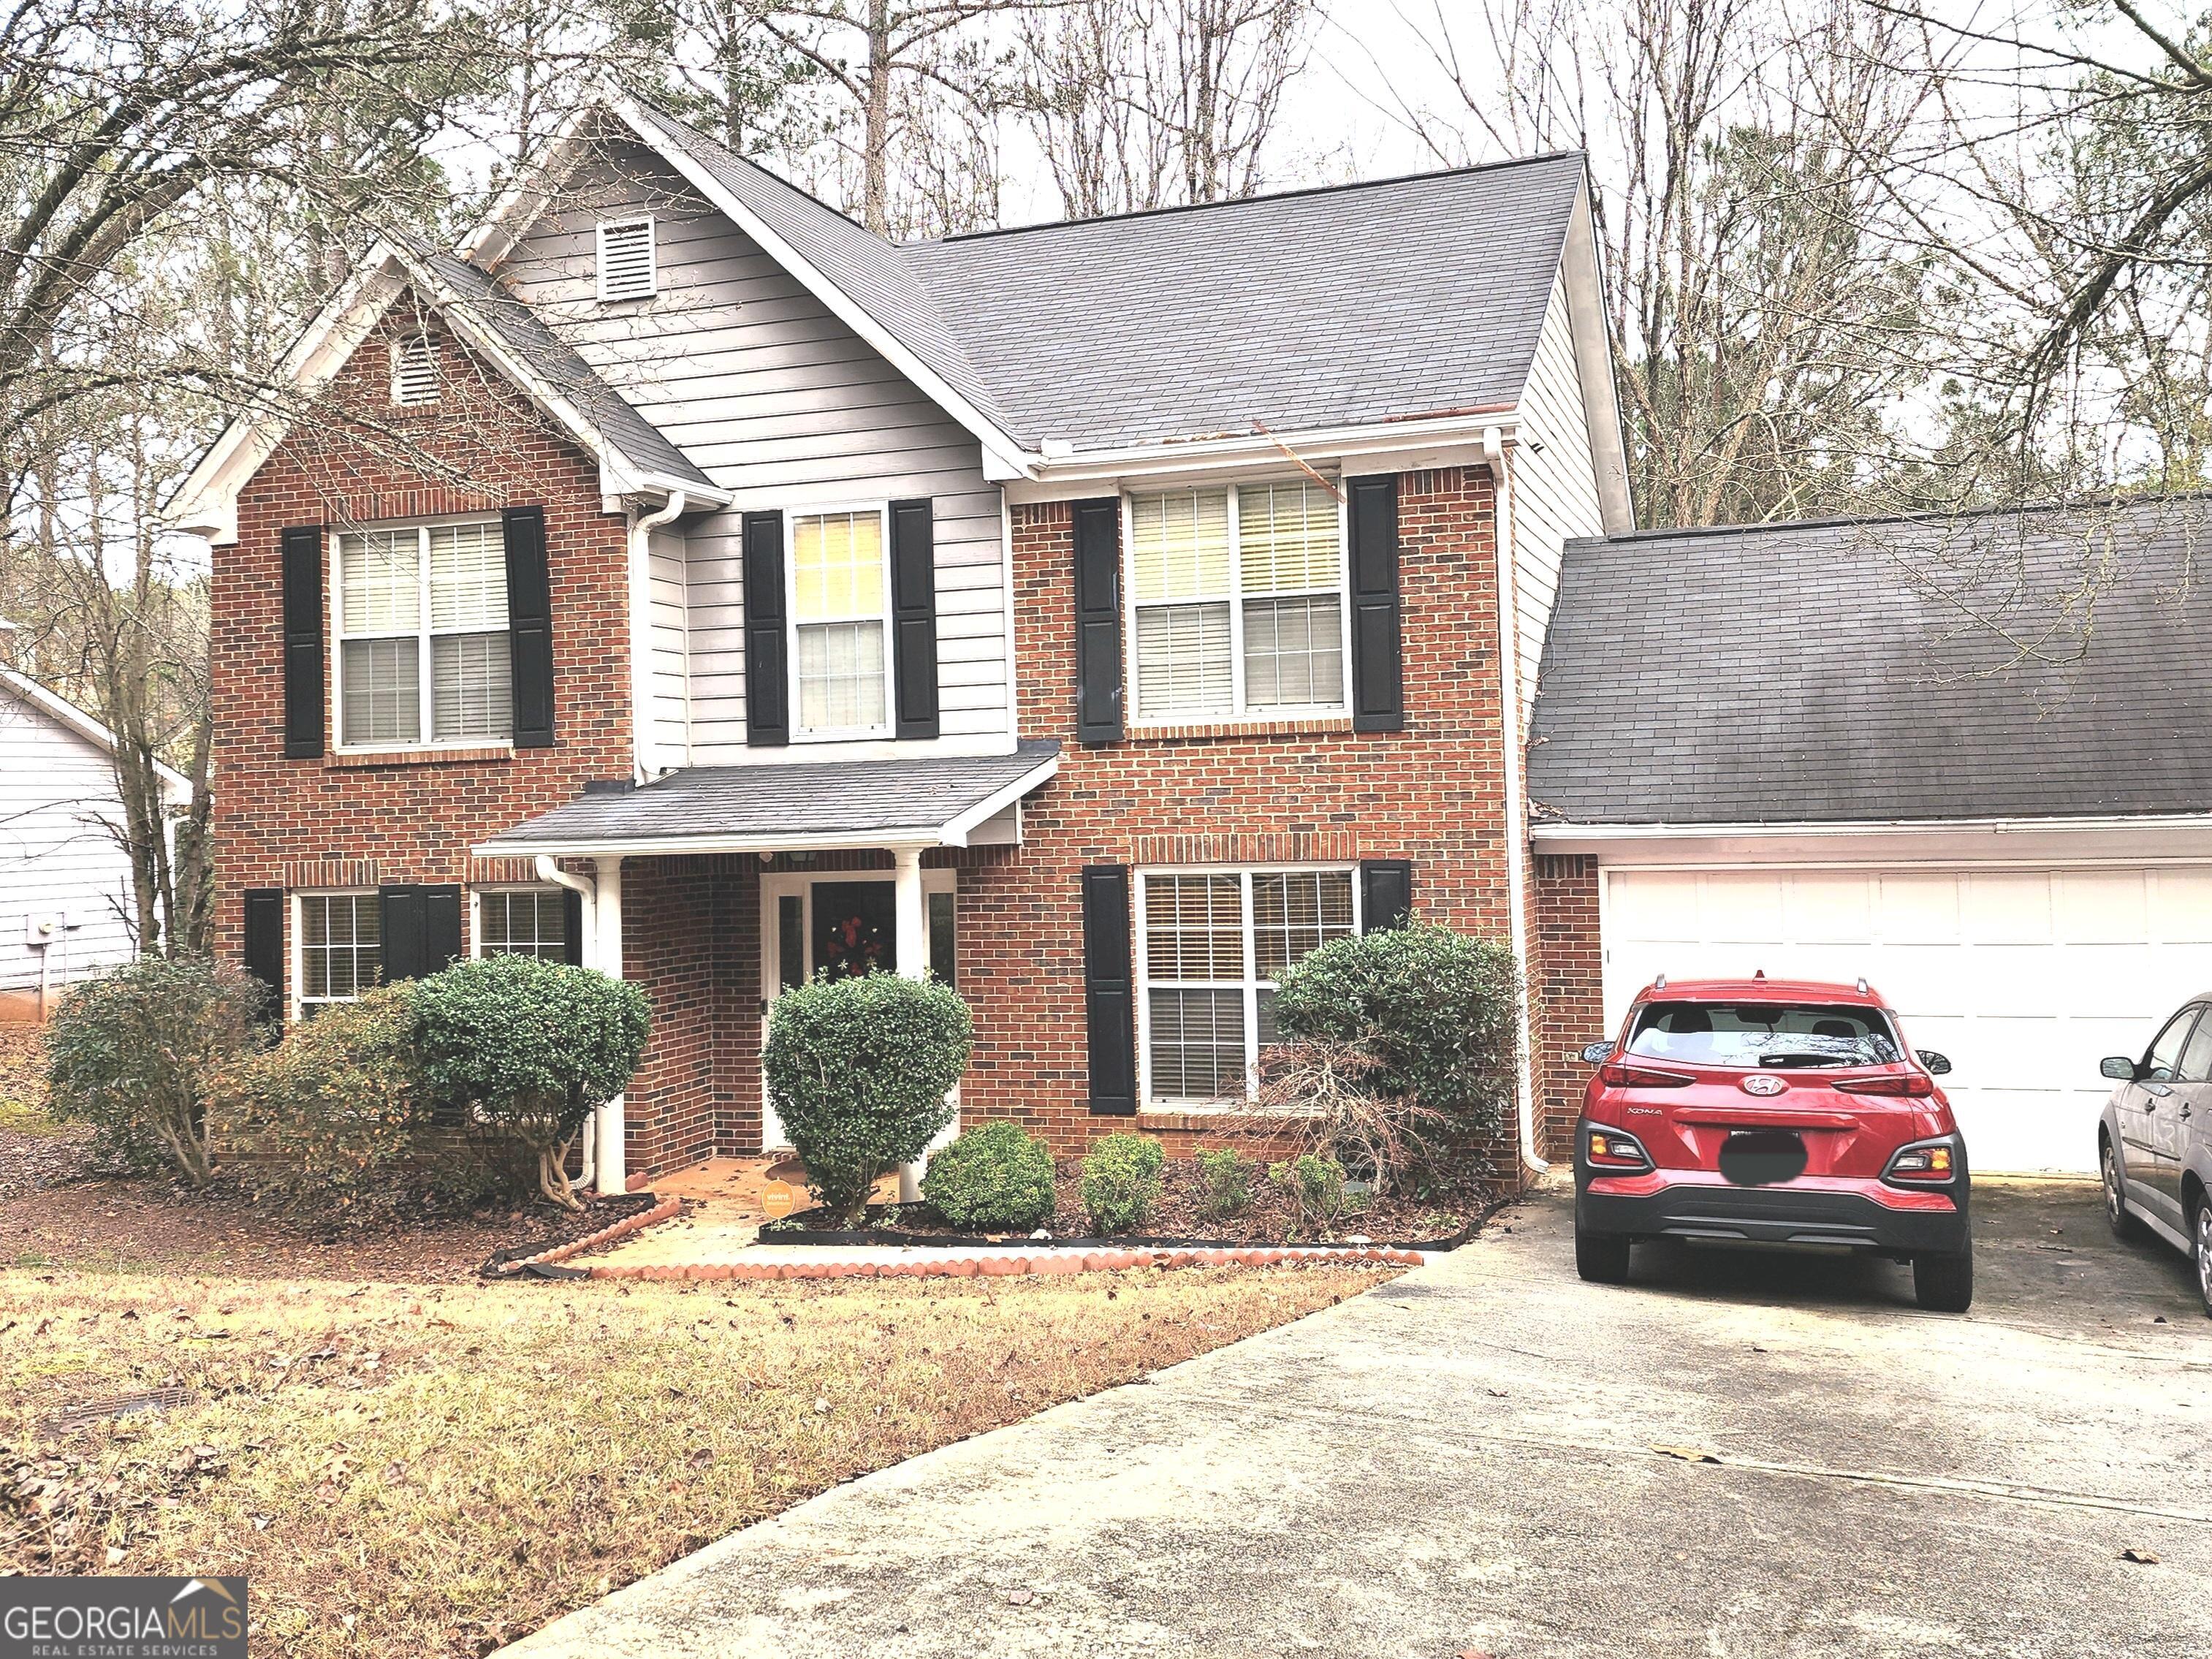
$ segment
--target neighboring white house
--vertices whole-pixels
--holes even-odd
[[[124,821],[112,764],[113,737],[96,719],[20,673],[0,668],[0,1021],[40,1019],[59,988],[133,955],[130,866],[114,830]],[[173,805],[181,805],[190,793],[185,777],[163,767],[164,787]]]

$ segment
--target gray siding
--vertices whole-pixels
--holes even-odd
[[[664,768],[689,764],[688,699],[689,696],[687,539],[665,530],[649,532],[648,562],[650,634],[649,722],[656,766]]]
[[[1546,635],[1559,591],[1563,550],[1567,540],[1603,533],[1589,431],[1575,355],[1566,284],[1555,279],[1522,403],[1522,447],[1515,454],[1513,512],[1518,686],[1524,716],[1534,699]],[[1541,452],[1532,454],[1526,446],[1530,440],[1541,441]]]
[[[736,498],[730,511],[688,524],[686,588],[690,763],[705,765],[745,761],[739,515],[748,510],[848,507],[927,495],[934,501],[942,727],[948,745],[1011,737],[1000,494],[982,475],[977,442],[647,151],[632,148],[570,188],[574,202],[544,216],[511,256],[503,275],[653,423]],[[645,305],[601,308],[592,291],[593,229],[599,217],[633,206],[655,212],[661,293]],[[665,746],[659,614],[656,602],[655,740]]]
[[[41,956],[27,944],[27,924],[33,917],[61,913],[70,925],[47,950],[49,981],[57,986],[132,957],[134,945],[125,921],[130,892],[129,864],[107,827],[123,820],[111,760],[100,748],[16,696],[12,687],[0,682],[0,990],[19,990],[39,984]]]

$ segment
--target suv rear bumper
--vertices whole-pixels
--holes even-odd
[[[1896,1191],[1875,1182],[1825,1182],[1817,1187],[1787,1183],[1762,1187],[1736,1186],[1712,1180],[1669,1181],[1668,1170],[1636,1178],[1593,1176],[1577,1158],[1576,1226],[1584,1232],[1644,1238],[1665,1237],[1784,1246],[1844,1247],[1881,1253],[1959,1253],[1970,1248],[1966,1177],[1962,1170],[1951,1195],[1918,1190],[1894,1194],[1907,1204],[1884,1202],[1884,1195]]]

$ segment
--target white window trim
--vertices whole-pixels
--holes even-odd
[[[331,702],[328,729],[335,736],[334,752],[345,755],[401,754],[513,747],[512,730],[506,737],[434,740],[430,640],[436,636],[430,623],[429,533],[433,529],[502,522],[497,513],[477,513],[362,525],[334,530],[328,572],[331,617]],[[418,737],[415,741],[384,740],[348,744],[343,717],[343,646],[349,640],[415,639],[418,643]],[[418,625],[416,629],[348,635],[343,612],[343,539],[347,536],[390,534],[410,530],[417,533],[417,586]],[[503,624],[500,631],[508,633],[512,652],[512,624]],[[490,630],[463,629],[447,633],[473,633]]]
[[[650,300],[658,295],[657,224],[653,214],[631,215],[599,221],[595,227],[595,294],[600,304],[629,304]],[[641,224],[647,227],[647,280],[644,292],[610,295],[607,290],[607,234]]]
[[[1352,936],[1363,932],[1363,901],[1357,863],[1346,862],[1172,865],[1139,866],[1137,870],[1133,936],[1139,1109],[1152,1111],[1235,1113],[1244,1109],[1256,1090],[1259,1044],[1257,1011],[1259,992],[1278,983],[1257,978],[1253,903],[1254,877],[1270,874],[1334,873],[1350,876]],[[1161,981],[1162,988],[1238,990],[1243,994],[1245,1057],[1245,1100],[1155,1095],[1152,1079],[1150,994],[1154,986],[1149,966],[1149,885],[1157,878],[1225,875],[1239,877],[1244,976],[1237,981],[1178,979]]]
[[[1119,513],[1123,599],[1124,678],[1129,711],[1128,727],[1134,732],[1206,725],[1345,717],[1352,708],[1351,612],[1348,500],[1338,500],[1337,580],[1340,701],[1328,704],[1278,704],[1258,708],[1247,707],[1243,611],[1248,596],[1243,592],[1240,489],[1313,481],[1300,477],[1254,477],[1220,485],[1173,486],[1166,489],[1131,489],[1122,492]],[[1177,494],[1188,489],[1202,494],[1214,488],[1226,489],[1228,497],[1229,581],[1232,701],[1230,709],[1143,715],[1137,643],[1137,611],[1166,605],[1220,603],[1218,598],[1189,598],[1139,604],[1134,577],[1133,502],[1139,497]]]
[[[784,509],[783,522],[787,701],[789,743],[793,744],[865,741],[892,738],[896,730],[892,714],[895,659],[890,507],[888,500]],[[879,617],[883,645],[881,720],[870,726],[811,731],[801,725],[799,638],[800,622],[796,614],[796,522],[798,519],[873,514],[878,520],[882,606]],[[863,622],[869,618],[858,616],[842,619],[848,622]]]
[[[556,885],[542,883],[509,882],[488,884],[468,888],[468,958],[479,960],[485,954],[482,899],[489,894],[526,893],[536,895],[559,894],[566,890]]]
[[[372,887],[299,889],[289,893],[286,911],[289,936],[287,953],[287,1024],[297,1024],[304,1016],[303,1011],[311,1000],[304,996],[304,965],[306,958],[304,911],[306,900],[340,897],[378,897],[380,889]],[[315,1006],[336,1006],[358,1000],[358,996],[346,998],[320,998],[311,1000]],[[380,984],[381,981],[383,941],[379,936]]]

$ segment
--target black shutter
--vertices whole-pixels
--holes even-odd
[[[1353,714],[1355,732],[1402,730],[1404,722],[1398,558],[1398,479],[1394,474],[1349,479],[1351,583],[1352,608]]]
[[[754,746],[781,746],[788,744],[787,685],[783,526],[780,512],[745,513],[742,525],[747,742]]]
[[[933,502],[927,499],[891,502],[891,559],[896,738],[923,738],[939,736],[939,717],[934,576]]]
[[[462,889],[457,885],[440,885],[423,888],[422,908],[424,938],[422,972],[426,975],[438,972],[461,958],[462,950]]]
[[[572,965],[583,965],[582,915],[582,900],[580,893],[573,890],[563,890],[563,960]]]
[[[1092,745],[1119,741],[1125,732],[1118,497],[1077,501],[1073,507],[1079,684],[1078,735],[1081,743]]]
[[[322,530],[318,525],[283,528],[281,533],[283,635],[285,727],[283,755],[288,758],[319,758],[325,752],[325,672]]]
[[[283,957],[283,895],[280,889],[252,889],[244,893],[243,964],[247,972],[267,986],[271,994],[273,1010],[282,1011],[284,986]]]
[[[379,889],[381,983],[391,984],[422,976],[427,952],[424,919],[424,890],[420,885],[387,885]]]
[[[515,747],[552,747],[555,742],[554,667],[549,567],[542,506],[506,508],[502,516],[509,619],[514,733]]]
[[[1081,881],[1089,1067],[1090,1109],[1093,1114],[1131,1115],[1136,1112],[1135,1023],[1131,955],[1131,895],[1129,870],[1125,866],[1092,866],[1083,869]]]
[[[1403,927],[1410,921],[1412,899],[1412,865],[1407,860],[1364,860],[1359,866],[1363,932],[1369,933]]]

